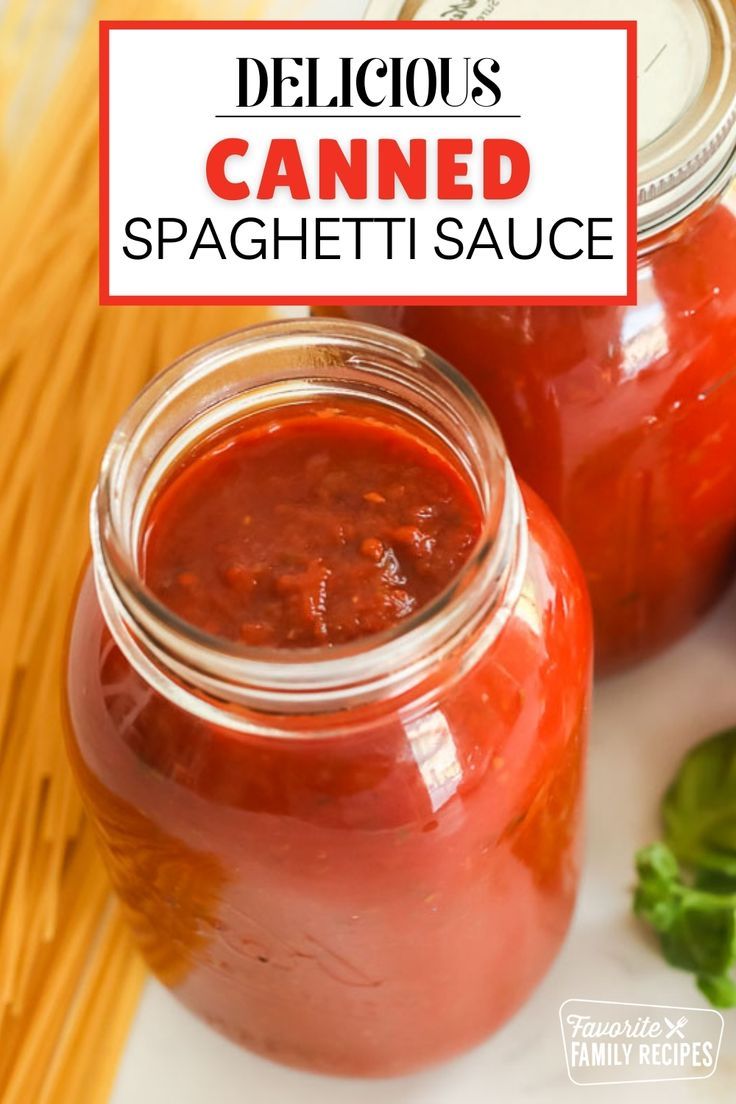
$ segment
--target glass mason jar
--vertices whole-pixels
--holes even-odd
[[[479,1042],[522,1004],[556,955],[570,919],[579,875],[582,785],[591,671],[592,630],[584,579],[565,536],[539,499],[519,487],[490,414],[462,378],[417,343],[376,328],[339,322],[299,320],[245,330],[189,354],[155,380],[126,413],[107,450],[91,512],[93,558],[79,593],[71,636],[68,671],[71,760],[118,894],[152,970],[185,1004],[235,1040],[275,1060],[332,1073],[387,1076],[425,1065]],[[325,399],[337,405],[354,397],[368,403],[374,420],[398,413],[446,449],[477,495],[483,516],[480,541],[454,582],[434,603],[382,634],[335,648],[268,651],[209,637],[169,612],[141,581],[139,550],[146,509],[166,473],[201,439],[250,412]]]
[[[736,12],[730,0],[561,0],[408,0],[376,0],[367,13],[370,18],[462,19],[609,18],[638,19],[640,68],[638,305],[627,307],[446,307],[336,308],[346,316],[379,322],[422,341],[448,359],[470,379],[493,410],[518,473],[545,499],[567,531],[586,571],[595,615],[597,663],[604,672],[649,656],[690,628],[726,588],[736,566],[736,201],[730,188],[736,165],[736,69],[733,58]]]

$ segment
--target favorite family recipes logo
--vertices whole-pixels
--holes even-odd
[[[529,24],[259,23],[104,23],[101,27],[101,297],[103,302],[530,302],[628,302],[634,291],[636,218],[635,26],[628,23]]]
[[[706,1079],[713,1075],[717,1066],[724,1026],[723,1014],[712,1009],[705,1009],[578,1000],[568,1000],[560,1008],[560,1018],[568,1072],[574,1084],[587,1085]]]

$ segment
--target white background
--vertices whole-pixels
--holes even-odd
[[[272,299],[363,296],[441,296],[626,295],[626,36],[622,30],[502,31],[482,23],[453,29],[458,44],[448,47],[448,32],[418,26],[409,31],[269,31],[115,30],[111,31],[110,120],[110,291],[112,295],[261,295]],[[270,138],[298,137],[309,181],[316,182],[317,138],[367,137],[371,154],[377,137],[430,138],[428,165],[436,137],[471,137],[479,149],[484,138],[510,137],[525,145],[532,159],[531,184],[517,200],[487,203],[482,196],[479,156],[472,160],[469,181],[477,184],[478,200],[446,203],[432,199],[433,175],[430,168],[428,200],[364,201],[294,201],[280,188],[274,201],[216,199],[207,185],[204,166],[211,147],[224,137],[245,137],[251,146],[245,159],[253,192]],[[237,113],[237,56],[319,56],[326,75],[340,56],[406,56],[411,55],[497,57],[501,65],[502,101],[492,110],[467,106],[468,112],[520,114],[522,119],[457,118],[443,104],[426,109],[444,117],[421,120],[416,110],[405,118],[368,118],[216,120],[215,114]],[[308,217],[415,217],[420,221],[418,258],[412,263],[402,253],[388,263],[383,245],[363,260],[301,261],[296,247],[286,247],[281,261],[222,260],[214,249],[200,252],[194,262],[187,259],[205,216],[221,228],[226,250],[231,226],[242,217],[257,216],[268,222],[275,214],[290,221]],[[499,260],[487,249],[471,260],[443,261],[434,253],[436,223],[443,217],[457,217],[472,229],[487,215],[495,224],[505,256],[508,219],[513,214],[521,231],[516,247],[523,249],[535,240],[537,216],[549,227],[559,218],[613,217],[613,247],[614,261],[559,261],[547,248],[535,261]],[[153,222],[159,217],[179,217],[190,225],[189,239],[167,253],[171,260],[129,260],[123,253],[125,223],[139,215]],[[563,234],[559,245],[572,251],[584,243],[578,230]],[[229,166],[233,180],[240,179],[241,163],[235,158]]]

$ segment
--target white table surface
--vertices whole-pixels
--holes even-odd
[[[596,1104],[663,1104],[736,1102],[736,1011],[727,1014],[719,1068],[711,1080],[662,1084],[583,1088],[572,1085],[567,1077],[558,1016],[560,1004],[570,998],[697,1006],[704,1004],[689,976],[667,968],[629,912],[634,850],[657,836],[658,798],[687,748],[713,731],[736,723],[736,590],[699,629],[660,658],[596,688],[589,773],[587,858],[578,910],[567,944],[553,969],[526,1007],[495,1037],[467,1056],[417,1076],[392,1081],[360,1082],[309,1075],[276,1066],[235,1046],[196,1020],[154,981],[148,984],[122,1060],[111,1104],[428,1104],[559,1104],[581,1098]],[[316,0],[299,5],[303,17],[360,17],[364,0]],[[275,1],[277,15],[294,15],[294,6]]]

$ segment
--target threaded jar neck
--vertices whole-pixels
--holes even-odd
[[[373,326],[323,319],[300,319],[253,327],[192,351],[155,379],[136,399],[119,424],[106,451],[91,514],[94,575],[103,615],[118,645],[143,678],[178,705],[210,721],[252,731],[256,714],[267,730],[277,717],[307,714],[332,714],[369,703],[397,698],[420,685],[451,658],[455,674],[473,664],[503,627],[516,601],[526,566],[526,521],[519,488],[494,421],[477,394],[458,373],[418,343]],[[376,419],[398,417],[432,438],[449,454],[476,494],[482,513],[481,535],[473,552],[449,587],[426,607],[382,633],[344,645],[288,651],[255,648],[211,636],[179,618],[146,587],[140,564],[141,535],[149,507],[168,472],[200,442],[253,414],[295,404],[360,400]]]

